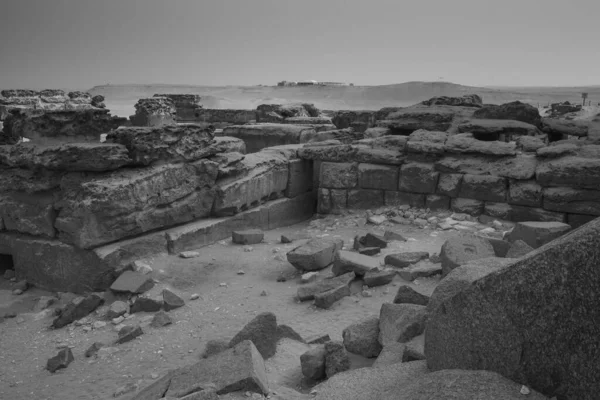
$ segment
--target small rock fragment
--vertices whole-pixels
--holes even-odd
[[[184,251],[179,254],[179,257],[182,258],[186,259],[199,257],[200,255],[200,253],[195,251]]]
[[[111,304],[109,309],[107,312],[106,317],[110,319],[114,319],[119,317],[129,312],[129,304],[123,301],[116,301]]]
[[[110,289],[115,292],[123,292],[127,293],[138,294],[143,293],[149,290],[154,286],[154,282],[152,278],[139,272],[129,271],[124,271],[111,286]]]
[[[59,369],[67,368],[67,367],[74,359],[71,349],[67,347],[59,351],[57,355],[51,358],[47,361],[46,369],[52,373],[56,372]]]
[[[172,324],[172,320],[170,316],[164,311],[158,311],[154,316],[150,325],[151,326],[155,328],[157,328]]]
[[[163,300],[163,307],[165,311],[169,311],[183,306],[185,303],[183,299],[168,289],[164,289],[162,292]]]
[[[94,342],[85,352],[85,357],[87,358],[91,357],[97,353],[103,346],[104,348],[104,344],[100,342]]]
[[[116,340],[116,344],[122,344],[130,341],[143,334],[144,333],[142,329],[139,325],[135,326],[126,325],[121,328],[118,333],[118,339]]]
[[[392,282],[397,273],[394,269],[385,269],[381,271],[370,271],[365,274],[363,280],[365,285],[371,287],[382,286],[388,284]]]

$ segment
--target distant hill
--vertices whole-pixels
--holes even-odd
[[[348,86],[340,87],[314,86],[292,87],[262,86],[223,86],[219,87],[203,86],[153,84],[145,85],[110,85],[96,86],[88,91],[94,95],[99,94],[105,96],[107,106],[115,115],[128,116],[134,113],[134,105],[138,99],[152,96],[157,93],[183,93],[202,95],[202,102],[206,108],[237,109],[255,109],[259,104],[311,103],[320,109],[339,110],[343,109],[354,110],[362,109],[373,110],[391,106],[403,107],[412,105],[435,96],[460,96],[473,93],[480,95],[487,104],[499,104],[517,100],[535,105],[545,105],[549,103],[562,101],[581,102],[581,92],[588,91],[589,99],[596,105],[600,100],[600,86],[583,88],[579,87],[474,87],[445,82],[407,82],[398,84],[378,86]]]

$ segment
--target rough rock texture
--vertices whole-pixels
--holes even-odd
[[[442,261],[442,275],[445,276],[452,270],[470,261],[495,256],[494,249],[489,241],[483,238],[472,235],[460,235],[448,239],[441,248],[440,257]]]
[[[351,295],[351,291],[348,285],[343,284],[327,291],[315,294],[314,297],[315,302],[314,303],[317,308],[327,309],[333,306],[335,303],[343,298]]]
[[[166,163],[189,162],[208,157],[216,153],[217,149],[210,146],[213,144],[214,130],[196,125],[175,125],[171,126],[151,127],[122,127],[109,133],[105,141],[124,145],[127,149],[135,164],[146,166],[159,162]]]
[[[103,303],[103,298],[96,294],[91,294],[85,297],[77,297],[61,309],[58,316],[53,321],[52,326],[57,329],[65,326],[76,320],[80,319],[88,315]]]
[[[588,135],[588,125],[584,123],[577,121],[572,121],[563,119],[547,118],[541,118],[541,127],[542,131],[550,135],[554,135],[558,136],[567,135],[573,136],[584,137]]]
[[[147,98],[139,99],[135,106],[135,115],[130,117],[131,122],[134,126],[138,126],[142,127],[147,126],[156,126],[175,125],[175,118],[176,112],[175,105],[171,99],[164,97],[155,97],[151,98]]]
[[[248,340],[252,341],[263,358],[267,359],[275,355],[277,344],[279,338],[277,330],[277,323],[276,316],[272,313],[266,312],[258,315],[252,320],[238,333],[234,337],[229,343],[229,347],[233,347],[242,342]]]
[[[381,367],[403,362],[403,356],[405,352],[406,348],[406,344],[402,343],[390,343],[383,347],[379,355],[375,361],[372,365],[373,368]]]
[[[517,101],[508,103],[500,105],[486,105],[473,113],[472,117],[478,119],[491,119],[514,120],[521,121],[535,126],[539,126],[541,122],[541,117],[537,109],[530,105]]]
[[[325,361],[326,351],[324,345],[321,345],[309,350],[301,355],[300,359],[302,374],[307,378],[314,380],[319,380],[325,378]]]
[[[385,303],[381,306],[379,321],[379,343],[383,346],[396,342],[405,343],[409,341],[413,338],[423,333],[425,327],[426,307],[424,306],[412,304],[401,304]]]
[[[141,294],[151,289],[154,285],[153,278],[140,272],[128,271],[124,271],[113,283],[110,288],[113,292],[118,292],[136,294]]]
[[[479,120],[475,119],[468,122],[463,123],[458,126],[458,131],[462,133],[468,132],[473,134],[477,139],[484,140],[498,140],[502,134],[507,139],[515,139],[519,136],[534,136],[540,134],[540,133],[536,126],[524,122],[504,119],[492,120],[488,119],[484,120]]]
[[[179,122],[184,121],[194,121],[198,119],[200,115],[198,114],[203,111],[203,107],[200,102],[201,100],[201,96],[193,94],[154,94],[154,97],[161,97],[169,99],[172,103],[175,109],[174,119]]]
[[[68,366],[74,359],[72,352],[70,348],[66,348],[60,350],[57,355],[49,359],[47,362],[46,368],[49,372],[54,373],[59,369],[63,369],[68,367]]]
[[[522,241],[533,248],[537,248],[563,235],[571,230],[571,226],[567,224],[559,222],[539,222],[530,221],[526,222],[518,222],[508,237],[510,242]]]
[[[384,261],[386,265],[391,265],[395,267],[402,268],[406,268],[412,265],[417,263],[422,260],[429,258],[429,253],[425,252],[405,252],[401,253],[388,254],[385,258]]]
[[[241,139],[245,142],[247,153],[254,153],[268,147],[301,143],[300,139],[302,135],[316,135],[315,129],[309,126],[288,124],[264,123],[265,124],[246,125],[230,126],[223,129],[223,136],[235,137]]]
[[[425,341],[425,352],[429,368],[433,371],[452,368],[483,369],[497,372],[519,383],[523,383],[548,396],[556,396],[557,400],[575,399],[594,399],[600,390],[600,383],[597,379],[600,373],[599,365],[595,362],[600,356],[600,349],[598,345],[600,309],[591,305],[600,303],[600,271],[597,267],[600,262],[600,220],[595,220],[523,257],[512,264],[479,279],[446,301],[431,314],[428,320]]]
[[[296,103],[294,104],[287,104],[283,105],[277,104],[263,104],[258,106],[256,110],[256,122],[283,122],[286,118],[303,117],[319,117],[321,114],[319,110],[312,104],[302,103]]]
[[[451,125],[454,113],[448,110],[434,107],[428,107],[426,108],[408,108],[390,112],[382,119],[377,121],[377,126],[387,128],[395,135],[408,135],[416,130],[423,129],[433,131],[446,131]]]
[[[525,255],[534,250],[531,246],[521,240],[517,240],[512,243],[505,256],[505,257],[510,258],[519,258]]]
[[[483,105],[482,100],[480,96],[476,94],[470,94],[459,97],[437,96],[425,101],[421,103],[428,106],[440,105],[455,106],[470,107],[474,107],[478,108]]]
[[[264,361],[251,341],[248,340],[240,343],[235,347],[203,360],[193,365],[173,370],[135,395],[131,400],[158,400],[164,397],[173,397],[178,398],[198,390],[209,383],[213,384],[218,395],[239,391],[246,391],[259,393],[265,395],[269,393],[269,386]]]
[[[74,173],[64,178],[61,183],[63,197],[58,205],[60,209],[55,225],[61,240],[83,248],[92,247],[159,228],[164,228],[177,224],[208,216],[211,211],[215,194],[213,187],[217,173],[216,164],[204,160],[191,164],[169,164],[141,169],[124,169],[110,173],[88,176]]]
[[[363,278],[364,285],[371,287],[381,286],[386,285],[392,282],[397,273],[396,270],[390,268],[388,269],[384,269],[380,271],[372,271],[366,272]]]
[[[600,158],[589,158],[577,156],[567,156],[553,159],[540,163],[536,171],[536,175],[538,183],[544,186],[572,186],[581,188],[596,189],[600,188]],[[538,149],[538,154],[543,150],[547,148]],[[559,146],[550,146],[548,149],[554,148]]]
[[[170,311],[181,307],[185,305],[184,300],[179,296],[170,290],[168,289],[163,289],[162,293],[163,301],[163,307],[165,311]]]
[[[378,356],[382,349],[381,345],[378,340],[379,336],[379,319],[377,316],[373,316],[353,324],[345,328],[342,333],[343,341],[346,350],[352,353],[362,355],[363,357],[372,358]]]
[[[287,253],[287,259],[294,267],[300,270],[309,271],[321,270],[331,264],[334,260],[336,252],[343,247],[343,239],[313,239]]]
[[[346,371],[350,369],[350,360],[342,342],[331,341],[324,344],[326,354],[325,355],[325,369],[326,377],[329,378],[341,372]]]
[[[497,141],[484,141],[476,139],[472,134],[466,133],[461,133],[449,137],[445,144],[445,148],[448,153],[469,154],[469,153],[482,154],[494,156],[512,156],[516,155],[516,144]]]
[[[429,296],[424,295],[418,292],[409,286],[405,285],[401,285],[398,289],[397,293],[392,303],[399,304],[413,304],[426,306],[429,302]]]

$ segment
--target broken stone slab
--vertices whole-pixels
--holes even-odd
[[[179,296],[170,290],[165,289],[162,291],[163,303],[163,307],[165,311],[170,311],[174,309],[179,308],[185,305],[185,301]]]
[[[390,230],[386,230],[384,233],[384,239],[388,241],[397,241],[406,242],[407,240],[404,236],[397,232]]]
[[[399,288],[395,297],[393,301],[394,304],[413,304],[425,306],[429,303],[429,296],[424,295],[418,292],[411,287],[407,285],[403,285],[399,287]]]
[[[264,231],[257,229],[249,229],[251,230],[237,231],[232,231],[232,242],[236,244],[248,245],[257,244],[262,242],[264,238]]]
[[[148,297],[142,296],[138,296],[132,305],[130,309],[131,314],[139,312],[156,312],[163,308],[163,303],[162,299],[156,299]]]
[[[114,344],[122,344],[130,341],[140,336],[144,333],[141,327],[138,325],[134,326],[126,325],[119,330],[117,339]]]
[[[70,302],[61,309],[57,318],[53,320],[52,326],[57,329],[65,326],[76,320],[78,320],[88,315],[103,303],[103,298],[97,294],[93,293],[85,297],[77,297]]]
[[[531,246],[521,240],[516,240],[511,244],[509,249],[506,254],[505,258],[519,258],[524,256],[530,252],[534,250]]]
[[[382,349],[381,345],[378,340],[379,336],[379,318],[376,316],[372,316],[361,321],[350,325],[344,329],[342,333],[343,341],[346,350],[352,353],[360,355],[367,358],[373,358],[378,356]]]
[[[421,335],[425,329],[425,322],[427,314],[425,306],[410,304],[403,304],[383,303],[380,311],[379,324],[380,331],[379,336],[379,343],[385,347],[387,344],[396,342],[405,343],[417,336]]]
[[[358,276],[363,276],[370,271],[378,271],[380,267],[379,261],[371,257],[345,250],[339,250],[335,255],[334,266],[333,264],[332,273],[337,276],[350,272],[354,272]]]
[[[406,268],[421,261],[429,258],[429,252],[404,252],[402,253],[398,253],[390,254],[385,257],[384,261],[386,265],[390,265],[399,268]]]
[[[320,380],[325,378],[325,361],[326,351],[324,345],[321,345],[307,351],[300,356],[300,360],[302,373],[306,378],[313,380]]]
[[[317,294],[325,292],[337,288],[342,285],[348,286],[357,276],[352,272],[350,272],[339,276],[327,278],[310,284],[299,287],[297,291],[297,296],[300,301],[304,301],[313,300]]]
[[[442,263],[442,277],[446,276],[450,271],[470,261],[480,259],[491,257],[495,256],[494,248],[489,241],[481,237],[472,235],[460,235],[448,239],[443,245],[441,249],[440,256]]]
[[[324,344],[326,354],[325,357],[325,373],[327,378],[330,378],[336,374],[345,371],[349,370],[351,366],[350,360],[347,352],[345,349],[343,342],[337,341],[331,341]]]
[[[61,349],[56,356],[52,357],[53,358],[48,359],[46,367],[47,370],[52,373],[56,372],[59,369],[63,369],[68,367],[68,366],[74,359],[71,349],[67,347],[68,348]]]
[[[111,319],[113,319],[121,316],[129,312],[129,308],[130,308],[128,303],[123,301],[115,301],[110,305],[109,309],[106,314],[106,318]]]
[[[154,315],[152,320],[150,324],[151,327],[157,328],[172,324],[172,320],[170,316],[164,311],[159,311]]]
[[[524,242],[535,249],[563,235],[571,230],[571,226],[567,224],[559,222],[542,222],[530,221],[526,222],[518,222],[509,235],[509,241],[514,242],[520,240]]]
[[[384,215],[372,215],[367,218],[367,222],[368,224],[379,225],[387,221],[387,217]]]
[[[385,269],[380,271],[372,271],[366,272],[363,278],[364,284],[370,287],[374,287],[381,286],[391,283],[396,275],[397,275],[397,271],[392,269]]]
[[[322,238],[320,239],[311,239],[306,243],[294,249],[287,253],[287,259],[296,269],[307,271],[322,270],[333,262],[336,252],[343,247],[343,239],[330,239]]]
[[[330,308],[335,303],[343,298],[351,295],[351,291],[349,285],[342,284],[337,287],[327,291],[319,293],[314,295],[315,306],[319,308],[326,309]]]
[[[413,281],[419,278],[424,278],[434,276],[442,273],[442,266],[439,264],[434,264],[430,262],[421,262],[410,267],[402,269],[397,271],[397,274],[404,280],[409,281]]]
[[[403,362],[403,357],[406,348],[406,344],[402,343],[394,342],[396,343],[389,343],[383,347],[379,355],[375,361],[372,365],[373,368],[381,367]]]
[[[114,292],[120,292],[136,294],[144,293],[154,287],[154,282],[152,278],[139,272],[129,271],[124,271],[113,283],[110,288]]]
[[[266,312],[258,315],[247,324],[241,331],[236,334],[229,344],[229,347],[234,347],[240,343],[250,339],[256,348],[261,355],[263,359],[267,359],[275,355],[277,347],[277,343],[279,339],[277,321],[276,316],[272,313]]]
[[[363,246],[367,247],[371,247],[386,248],[388,243],[384,236],[373,233],[367,233],[360,241]]]

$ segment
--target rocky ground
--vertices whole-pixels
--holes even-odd
[[[50,329],[53,309],[69,302],[75,296],[65,293],[56,294],[30,289],[19,295],[14,293],[16,282],[0,279],[0,316],[6,315],[0,326],[0,399],[101,399],[122,396],[127,399],[136,389],[145,387],[171,369],[192,364],[200,357],[208,340],[233,337],[246,323],[262,312],[274,312],[279,324],[289,325],[305,338],[315,335],[328,334],[332,340],[341,340],[344,328],[367,317],[379,314],[382,303],[392,302],[400,285],[408,285],[424,295],[431,294],[439,281],[440,275],[407,282],[397,275],[389,285],[364,289],[360,284],[352,286],[352,295],[341,299],[327,310],[316,308],[311,301],[298,303],[296,293],[301,284],[301,274],[286,260],[286,253],[307,240],[302,238],[286,245],[279,242],[282,234],[313,238],[342,238],[346,249],[352,249],[355,236],[371,232],[383,234],[384,230],[392,230],[407,238],[406,242],[394,240],[375,257],[380,263],[390,253],[425,251],[432,256],[439,253],[444,242],[462,231],[493,230],[503,227],[490,221],[485,226],[473,220],[445,222],[450,213],[427,213],[422,210],[406,210],[394,213],[406,217],[377,224],[367,223],[369,213],[360,212],[317,219],[293,226],[266,232],[263,244],[238,245],[226,240],[198,250],[197,257],[187,258],[166,255],[143,261],[152,268],[150,275],[157,282],[147,295],[159,295],[164,288],[168,288],[185,300],[185,306],[167,312],[173,323],[162,327],[150,326],[154,313],[141,312],[129,315],[121,324],[140,325],[144,333],[133,341],[117,345],[110,344],[118,337],[115,324],[100,315],[106,312],[106,305],[79,321],[59,329]],[[277,355],[266,362],[270,382],[309,394],[313,383],[303,379],[298,355],[306,350],[305,345],[286,342]],[[51,374],[46,368],[47,360],[64,347],[71,348],[75,360],[66,368]],[[95,341],[106,344],[95,356],[87,358],[83,354]],[[39,303],[42,296],[58,296],[57,302],[44,311]],[[373,359],[353,357],[353,367],[371,365]],[[120,299],[108,291],[103,294],[107,304]],[[422,346],[422,336],[412,339],[416,346]],[[424,260],[419,265],[431,267],[432,261]],[[319,272],[322,277],[330,273],[330,267]]]

